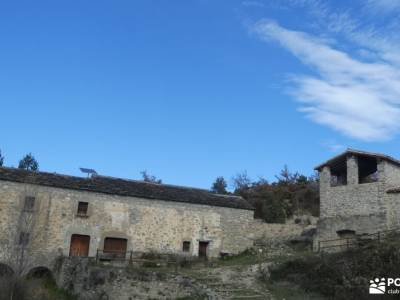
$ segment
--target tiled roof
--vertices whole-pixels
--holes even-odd
[[[230,195],[225,195],[215,194],[203,189],[162,184],[151,183],[142,181],[131,180],[95,175],[90,178],[86,178],[43,172],[33,172],[20,169],[0,167],[0,180],[39,185],[60,188],[101,193],[113,195],[136,197],[145,198],[150,200],[154,199],[177,202],[215,206],[250,210],[254,209],[248,202],[241,197]]]

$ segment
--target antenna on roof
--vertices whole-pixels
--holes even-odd
[[[87,178],[89,178],[95,175],[97,175],[97,173],[94,169],[84,168],[79,168],[81,172],[87,174]]]

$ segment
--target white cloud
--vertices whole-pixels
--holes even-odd
[[[367,63],[356,59],[343,51],[335,49],[328,41],[319,39],[303,32],[289,30],[272,21],[262,21],[255,25],[254,30],[266,41],[277,41],[306,65],[310,66],[317,75],[294,75],[295,88],[291,93],[302,105],[300,109],[307,117],[320,124],[328,126],[348,136],[362,140],[369,141],[384,140],[392,137],[400,128],[400,70],[393,65],[386,63],[382,59]]]
[[[400,0],[363,0],[351,2],[354,6],[348,5],[347,9],[334,8],[328,5],[329,1],[311,0],[281,0],[287,4],[287,9],[302,10],[312,18],[309,23],[321,30],[325,30],[325,34],[340,34],[349,41],[357,44],[365,48],[370,49],[379,53],[379,59],[396,64],[400,66],[400,34],[400,17],[387,18],[385,15],[385,22],[381,22],[379,17],[375,23],[373,17],[371,20],[371,15],[384,14],[392,12],[397,13],[400,8]],[[335,4],[337,2],[331,1]]]

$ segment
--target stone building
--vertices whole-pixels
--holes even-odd
[[[364,235],[398,227],[400,222],[400,161],[389,156],[377,153],[349,149],[343,153],[338,155],[316,167],[320,177],[320,217],[317,229],[317,234],[314,240],[314,249],[318,250],[318,242],[323,242],[324,246],[329,246],[329,240],[342,239],[355,239]],[[336,240],[330,243],[337,243]]]
[[[89,178],[76,177],[42,172],[32,172],[11,168],[0,168],[0,241],[2,246],[0,252],[5,250],[7,245],[26,245],[30,256],[35,257],[35,264],[51,268],[55,259],[61,255],[68,256],[84,256],[95,257],[99,253],[104,256],[125,255],[131,251],[135,253],[149,252],[181,254],[196,256],[218,257],[222,253],[236,254],[253,245],[246,230],[253,219],[253,208],[241,197],[213,194],[206,190],[115,178],[95,175]]]

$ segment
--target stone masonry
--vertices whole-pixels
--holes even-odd
[[[349,149],[345,152],[316,167],[320,176],[320,217],[317,228],[317,234],[314,240],[314,249],[318,250],[318,242],[323,241],[367,234],[398,227],[400,218],[400,197],[398,188],[400,184],[400,161],[386,155]]]
[[[207,242],[207,257],[217,257],[222,253],[236,254],[252,246],[252,241],[248,237],[248,228],[253,219],[253,209],[239,197],[217,195],[201,190],[139,182],[122,181],[118,179],[96,178],[82,178],[46,173],[36,173],[7,168],[0,168],[0,240],[2,247],[0,252],[7,248],[3,245],[21,243],[20,220],[25,213],[32,216],[28,248],[30,257],[34,258],[35,267],[44,266],[52,270],[57,257],[70,255],[72,235],[89,236],[88,257],[95,257],[98,249],[103,250],[105,238],[118,238],[127,240],[126,251],[133,251],[137,253],[150,252],[191,255],[195,256],[199,255],[199,242]],[[79,202],[87,202],[87,212],[83,215],[77,214]],[[30,211],[24,212],[27,198],[35,199]],[[189,242],[187,252],[183,253],[183,241]],[[137,189],[140,196],[133,196]]]

